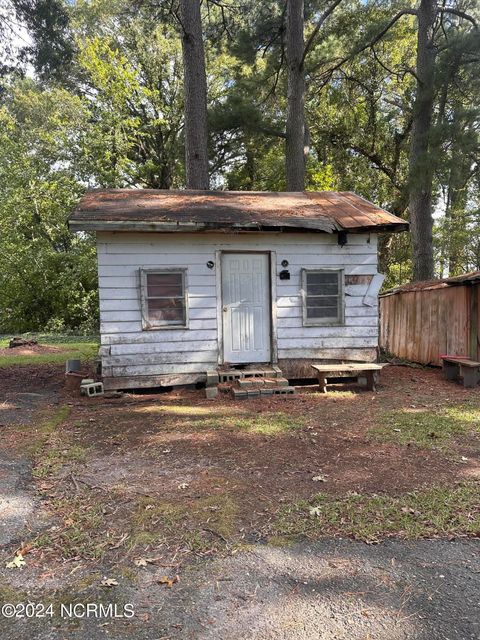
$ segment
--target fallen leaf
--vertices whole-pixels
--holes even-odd
[[[189,484],[185,482],[178,485],[178,488],[184,490],[188,488],[189,486]]]
[[[312,477],[312,481],[317,482],[326,482],[327,480],[327,479],[326,475],[319,475]]]
[[[146,567],[147,565],[147,560],[143,558],[139,558],[134,560],[134,564],[138,567]]]
[[[168,588],[172,588],[175,583],[179,581],[179,579],[178,575],[172,579],[167,576],[162,576],[158,581],[159,584],[165,584]]]
[[[134,560],[134,563],[136,566],[143,567],[147,566],[149,564],[154,564],[158,559],[159,558],[151,557],[142,557]]]
[[[23,557],[29,553],[32,549],[33,548],[32,544],[28,543],[22,543],[22,546],[16,551],[16,555],[19,555]]]
[[[23,558],[23,554],[17,553],[14,558],[13,561],[9,562],[6,563],[6,568],[11,569],[17,568],[21,568],[26,564]]]
[[[105,587],[111,587],[116,586],[118,585],[118,581],[112,578],[104,578],[100,584],[100,586]]]
[[[310,517],[311,516],[317,516],[321,515],[321,507],[317,507],[319,506],[315,507],[311,507],[309,510]]]

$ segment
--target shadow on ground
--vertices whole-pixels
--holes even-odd
[[[65,620],[36,620],[0,621],[3,640],[33,636],[37,640],[119,638],[142,640],[332,640],[477,640],[480,632],[480,620],[478,614],[480,564],[479,559],[480,543],[475,540],[449,542],[437,540],[414,542],[390,541],[374,546],[343,540],[325,540],[314,544],[301,544],[286,548],[258,546],[229,558],[193,565],[183,572],[181,580],[170,588],[158,582],[166,569],[149,566],[132,582],[125,578],[118,578],[119,585],[108,591],[85,590],[76,594],[70,589],[70,600],[82,602],[117,602],[120,608],[127,602],[133,604],[136,614],[131,620],[83,618],[70,623]],[[31,599],[41,600],[42,594],[37,592]]]

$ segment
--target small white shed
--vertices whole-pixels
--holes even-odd
[[[101,324],[101,355],[104,383],[107,390],[194,383],[206,380],[206,372],[220,366],[236,367],[255,363],[276,364],[289,379],[312,377],[311,364],[325,362],[376,361],[378,337],[378,293],[383,278],[377,272],[377,233],[407,230],[409,224],[352,193],[320,192],[291,193],[170,191],[130,189],[88,191],[69,220],[70,230],[96,232]]]

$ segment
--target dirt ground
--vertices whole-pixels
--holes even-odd
[[[53,353],[59,353],[68,351],[67,347],[58,347],[51,345],[42,345],[38,344],[36,345],[32,345],[20,346],[12,348],[0,348],[0,356],[24,356],[41,355]]]
[[[470,390],[443,380],[438,370],[391,366],[384,370],[377,394],[344,385],[323,396],[313,387],[300,388],[298,395],[236,402],[223,393],[215,400],[205,400],[203,391],[188,389],[159,394],[126,394],[119,398],[84,399],[63,387],[63,367],[52,365],[0,368],[0,426],[2,437],[0,468],[2,526],[0,532],[3,566],[21,550],[25,567],[0,570],[0,600],[49,598],[56,603],[71,596],[135,603],[137,613],[131,621],[84,622],[66,626],[71,637],[87,637],[186,638],[383,638],[478,638],[478,615],[468,609],[480,595],[477,539],[462,541],[463,536],[479,536],[479,504],[468,499],[462,513],[447,514],[439,525],[433,503],[426,518],[408,505],[393,508],[421,521],[416,529],[406,522],[381,524],[378,535],[364,524],[357,530],[341,511],[357,499],[399,500],[435,486],[475,490],[480,476],[479,453],[480,389]],[[298,530],[298,519],[287,514],[311,508],[319,492],[330,506],[329,519],[312,534],[311,526],[303,531],[305,541],[294,545],[288,534]],[[325,534],[374,542],[386,537],[430,537],[460,538],[459,542],[389,542],[376,545],[320,539]],[[35,625],[36,638],[64,638],[62,622],[56,631]],[[15,630],[32,628],[31,621],[1,624],[8,639]],[[460,599],[455,589],[468,578],[468,598]],[[101,585],[107,576],[119,584]]]

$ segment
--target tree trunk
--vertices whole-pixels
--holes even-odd
[[[433,167],[430,153],[430,144],[434,99],[435,60],[436,56],[433,39],[436,14],[436,0],[422,0],[417,12],[418,24],[416,70],[417,79],[416,96],[413,111],[413,120],[409,164],[409,204],[413,257],[413,281],[434,279],[432,199]]]
[[[204,47],[203,43],[200,4],[200,0],[180,0],[180,16],[182,32],[182,46],[184,67],[185,135],[186,186],[190,189],[205,190],[209,188],[208,152],[207,115],[207,91]]]
[[[304,49],[304,0],[287,0],[287,33],[286,54],[288,74],[288,104],[286,130],[286,173],[287,191],[303,191],[305,187],[305,152],[306,148],[305,139],[305,117],[304,113],[305,95],[305,81],[304,68],[302,60]]]

